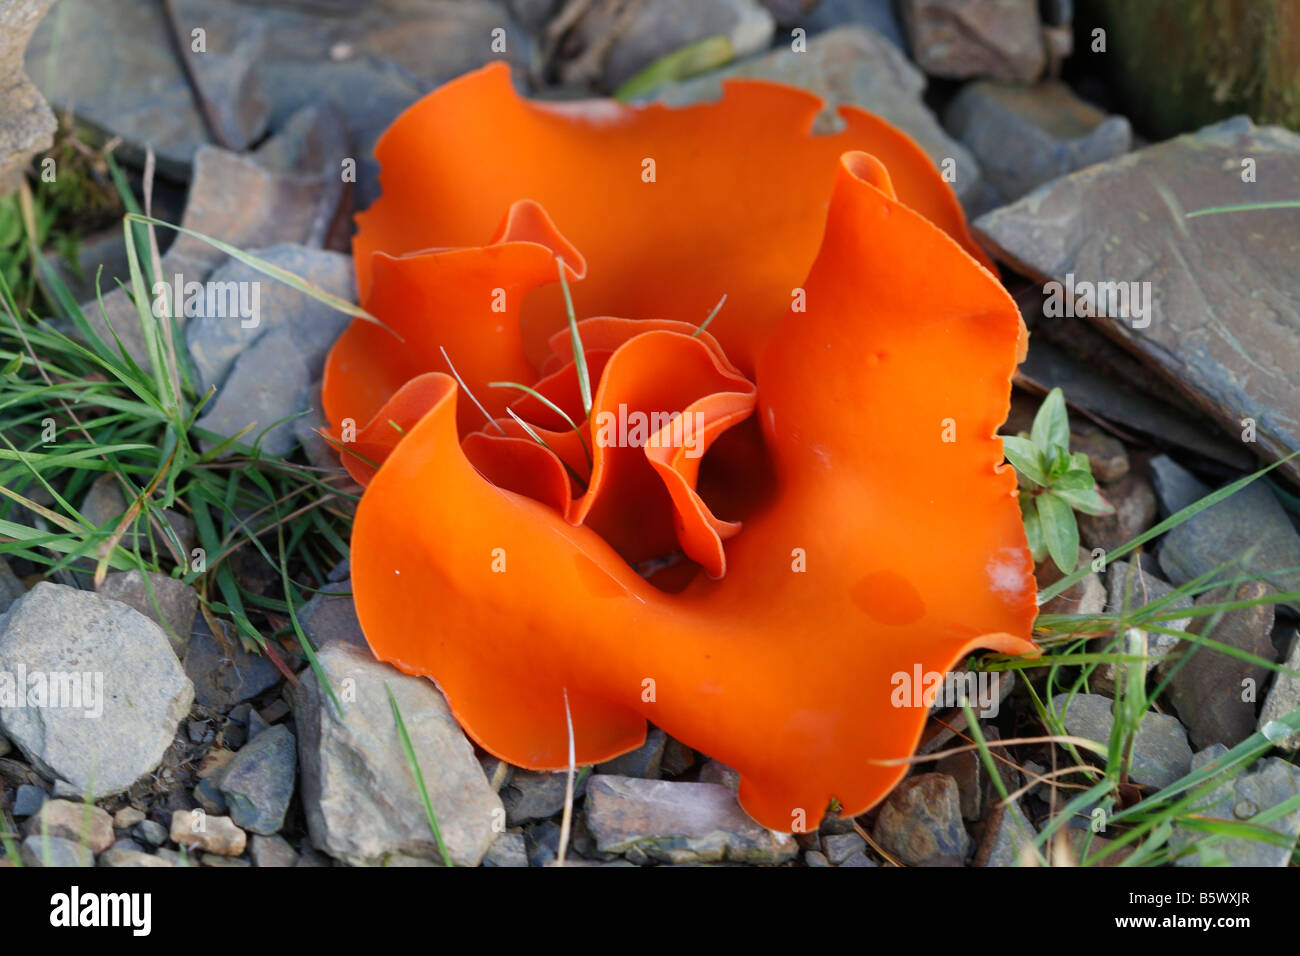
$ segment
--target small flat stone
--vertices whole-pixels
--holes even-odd
[[[963,87],[944,112],[944,127],[975,153],[986,178],[1002,203],[1013,201],[1044,183],[1084,167],[1124,154],[1131,146],[1131,130],[1127,118],[1107,115],[1077,97],[1064,82],[1048,81],[1030,87],[979,80]],[[1112,481],[1096,469],[1094,462],[1094,476]]]
[[[174,867],[173,862],[160,856],[137,850],[114,847],[98,858],[98,865],[105,867],[145,868],[152,867]]]
[[[1159,789],[1168,786],[1185,776],[1191,769],[1192,751],[1187,739],[1187,733],[1177,719],[1165,714],[1147,713],[1143,718],[1133,743],[1130,776],[1134,783]],[[1062,716],[1067,733],[1094,741],[1104,746],[1108,745],[1114,721],[1113,712],[1114,700],[1095,694],[1060,695],[1053,698],[1053,706]]]
[[[1157,511],[1156,496],[1150,481],[1136,473],[1130,472],[1116,481],[1101,484],[1098,490],[1115,509],[1115,513],[1110,515],[1093,515],[1077,514],[1080,538],[1086,550],[1100,549],[1108,553],[1128,543],[1155,523]]]
[[[832,865],[826,855],[819,851],[815,850],[806,850],[803,857],[805,863],[808,867],[819,868],[826,868]]]
[[[152,820],[145,820],[137,825],[135,832],[141,840],[152,846],[161,846],[168,838],[168,830],[159,823]]]
[[[827,859],[834,865],[840,865],[853,854],[863,852],[866,845],[865,840],[855,832],[841,834],[825,835],[821,838],[822,849]]]
[[[331,856],[355,865],[374,865],[398,856],[433,860],[439,855],[413,775],[398,732],[388,691],[395,696],[409,734],[448,853],[455,865],[476,866],[494,840],[503,809],[500,797],[491,789],[471,746],[437,688],[425,679],[403,674],[349,643],[334,643],[321,648],[317,656],[322,671],[337,690],[348,680],[343,717],[317,682],[315,672],[304,672],[294,694],[294,716],[298,734],[302,802],[313,844]]]
[[[1247,770],[1225,781],[1207,798],[1198,804],[1198,815],[1206,817],[1238,822],[1269,810],[1300,793],[1300,769],[1280,758],[1270,757],[1258,761]],[[1218,841],[1217,846],[1201,845],[1207,834],[1175,825],[1170,841],[1173,849],[1179,851],[1192,850],[1174,861],[1176,866],[1197,866],[1214,865],[1268,867],[1285,867],[1289,865],[1297,838],[1300,834],[1300,810],[1293,811],[1263,825],[1289,840],[1291,845],[1275,845],[1243,837],[1236,837]],[[1224,745],[1216,745],[1196,754],[1194,769],[1200,769],[1228,752]]]
[[[24,865],[32,867],[86,867],[94,865],[94,857],[89,848],[72,840],[51,836],[47,837],[36,835],[27,837],[21,842],[20,855]]]
[[[632,776],[653,779],[658,779],[667,738],[665,733],[657,727],[650,727],[647,732],[646,741],[635,750],[596,766],[595,773],[617,776]]]
[[[873,839],[884,849],[908,865],[917,866],[936,858],[949,856],[965,859],[971,849],[971,840],[962,823],[958,787],[952,777],[937,773],[927,773],[903,779],[889,795],[876,818],[872,833]]]
[[[860,849],[847,856],[838,866],[843,867],[878,867],[879,863],[867,856],[864,850]]]
[[[325,584],[322,593],[315,594],[298,613],[299,623],[316,648],[337,641],[344,641],[363,649],[368,648],[356,613],[350,581]]]
[[[792,836],[770,832],[745,815],[731,789],[714,784],[649,780],[598,775],[590,776],[587,791],[587,823],[602,853],[624,853],[635,848],[651,859],[669,863],[719,862],[780,863],[795,857],[799,848]]]
[[[250,855],[254,866],[262,868],[269,867],[296,867],[299,862],[299,855],[285,839],[277,835],[256,834],[251,838]]]
[[[55,799],[44,802],[38,813],[28,818],[23,831],[28,835],[38,835],[46,833],[85,845],[96,855],[103,852],[115,842],[112,819],[107,812],[95,805]]]
[[[506,811],[508,826],[514,826],[551,817],[563,808],[567,783],[567,772],[545,772],[521,770],[516,768],[511,775],[510,781],[501,792],[501,799]],[[580,790],[575,793],[575,800],[584,792]]]
[[[701,766],[698,777],[700,782],[722,785],[733,791],[737,791],[740,783],[740,773],[716,760],[709,759]]]
[[[981,839],[972,863],[975,867],[1009,867],[1033,860],[1032,843],[1037,834],[1037,830],[1024,814],[1017,801],[1006,806],[994,805],[990,810],[986,819]]]
[[[127,830],[146,820],[145,812],[133,806],[126,806],[116,812],[113,816],[113,827],[117,830]]]
[[[256,834],[271,835],[282,828],[289,803],[293,795],[296,772],[296,745],[293,735],[285,725],[277,725],[264,731],[238,751],[221,776],[219,786],[228,806],[231,819],[243,829]]]
[[[224,856],[238,856],[244,852],[248,836],[229,817],[212,815],[197,811],[182,810],[173,814],[169,836],[172,842],[180,846],[197,849]]]
[[[28,784],[22,784],[17,789],[12,810],[14,816],[18,818],[27,817],[38,813],[47,796],[46,792],[39,787]]]
[[[1197,646],[1185,641],[1180,649],[1184,660],[1171,678],[1170,699],[1187,728],[1193,744],[1202,749],[1217,744],[1233,747],[1253,733],[1256,726],[1255,702],[1270,673],[1267,668],[1228,655],[1208,646]],[[1213,614],[1198,617],[1189,630],[1220,643],[1271,662],[1276,660],[1277,652],[1270,637],[1274,620],[1274,607],[1270,602],[1224,612],[1210,631]],[[1271,588],[1262,581],[1252,580],[1233,587],[1224,586],[1202,594],[1195,602],[1199,606],[1237,601],[1257,600],[1271,594]]]
[[[528,867],[529,863],[525,837],[522,833],[505,832],[500,834],[484,854],[481,865],[491,867]]]
[[[913,58],[930,75],[956,79],[982,77],[1012,82],[1031,83],[1043,73],[1047,57],[1036,0],[901,0],[900,10]]]

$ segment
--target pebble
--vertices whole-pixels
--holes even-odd
[[[507,826],[516,826],[551,817],[563,808],[567,781],[567,772],[543,772],[523,770],[516,768],[511,775],[509,784],[502,789],[500,794],[506,813]],[[575,800],[581,797],[585,790],[585,782],[575,785]]]
[[[482,865],[492,867],[527,867],[529,863],[525,837],[522,833],[502,832],[487,850],[482,860]]]
[[[1032,83],[1041,75],[1046,65],[1047,55],[1036,0],[901,0],[899,8],[913,58],[929,75],[955,79],[983,77],[1011,82]]]
[[[152,820],[143,820],[137,826],[135,831],[138,837],[146,843],[153,846],[161,846],[168,838],[168,830],[159,823]]]
[[[113,820],[106,811],[94,805],[55,799],[46,801],[37,813],[29,817],[23,830],[29,836],[45,833],[84,844],[95,854],[101,853],[114,843]]]
[[[244,852],[247,836],[229,817],[206,814],[202,811],[181,810],[173,814],[169,835],[172,842],[180,846],[193,848],[224,856],[238,856]]]
[[[29,784],[23,784],[18,787],[13,806],[13,815],[19,818],[26,817],[38,813],[43,803],[48,798],[46,792],[40,788]]]
[[[990,810],[985,821],[981,839],[971,865],[977,867],[1008,867],[1022,865],[1032,865],[1034,859],[1032,843],[1038,832],[1027,818],[1016,801],[1004,806],[995,804]]]
[[[733,791],[717,784],[661,781],[595,774],[589,778],[586,805],[587,823],[601,853],[626,854],[634,848],[648,859],[666,863],[742,862],[753,863],[779,863],[794,858],[799,847],[791,835],[772,832],[755,823],[741,808]]]
[[[245,649],[235,630],[224,621],[219,621],[224,633],[224,645],[214,638],[204,617],[198,615],[184,657],[184,670],[193,682],[196,703],[219,713],[226,713],[236,705],[257,695],[277,683],[281,678],[280,672],[266,655],[252,653]]]
[[[1300,794],[1300,769],[1276,756],[1257,760],[1249,769],[1225,781],[1197,805],[1199,816],[1238,822],[1271,809]],[[1285,838],[1290,845],[1275,845],[1244,837],[1234,837],[1218,842],[1218,846],[1198,846],[1207,834],[1176,825],[1169,843],[1175,851],[1191,851],[1175,860],[1175,866],[1226,865],[1236,867],[1285,867],[1289,865],[1300,829],[1300,809],[1294,809],[1289,813],[1263,825]],[[1220,743],[1196,754],[1192,769],[1199,769],[1228,752]]]
[[[1263,666],[1233,657],[1207,646],[1200,646],[1184,641],[1181,647],[1181,665],[1171,678],[1170,700],[1186,726],[1193,745],[1202,749],[1215,744],[1234,746],[1253,733],[1257,724],[1256,703],[1271,672]],[[1276,661],[1277,651],[1271,640],[1275,611],[1273,604],[1265,603],[1224,612],[1210,631],[1213,614],[1197,617],[1190,631],[1269,662]],[[1263,581],[1250,580],[1233,587],[1225,586],[1204,593],[1196,599],[1196,606],[1259,599],[1273,592]]]
[[[650,727],[647,732],[646,742],[636,749],[597,766],[595,772],[607,775],[640,777],[650,779],[657,779],[660,775],[661,766],[667,739],[665,732],[656,727]]]
[[[255,834],[250,840],[250,855],[254,866],[262,868],[271,867],[293,867],[298,865],[300,859],[298,854],[284,838],[278,835]]]
[[[296,744],[293,735],[285,725],[277,725],[264,731],[243,747],[231,760],[220,778],[219,787],[228,807],[231,819],[240,827],[252,833],[270,835],[281,829],[293,794],[296,774]]]
[[[1076,96],[1064,82],[1048,81],[1031,86],[977,80],[962,87],[944,111],[944,126],[974,152],[999,204],[1016,200],[1042,184],[1086,166],[1124,154],[1131,147],[1132,135],[1128,120],[1120,116],[1109,116]],[[1105,434],[1087,428],[1072,435],[1072,450],[1087,453],[1092,463],[1094,477],[1108,482],[1121,476],[1129,466],[1123,446]]]
[[[115,829],[124,830],[132,828],[146,819],[145,812],[133,806],[126,806],[117,811],[113,816],[113,825]]]
[[[169,867],[176,866],[173,862],[160,856],[132,849],[114,847],[101,856],[98,860],[98,865],[105,867],[128,867],[132,868],[161,867]]]
[[[21,842],[20,855],[24,865],[34,867],[86,867],[94,865],[94,858],[90,849],[75,841],[53,836],[45,837],[37,835],[27,837]]]
[[[965,858],[970,852],[971,840],[962,823],[958,788],[955,780],[945,774],[925,773],[904,779],[888,796],[878,814],[872,830],[872,837],[881,847],[907,865],[916,866],[941,857]]]
[[[821,839],[822,850],[827,858],[832,864],[840,865],[852,854],[865,851],[866,841],[854,831],[845,834],[823,835]]]

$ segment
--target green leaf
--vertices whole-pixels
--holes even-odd
[[[1058,448],[1068,451],[1069,441],[1069,430],[1067,412],[1062,390],[1058,386],[1050,391],[1037,413],[1031,431],[1031,440],[1047,454]]]
[[[1015,436],[1001,436],[1005,456],[1018,472],[1038,485],[1047,485],[1047,478],[1041,452],[1031,441]]]
[[[1107,515],[1114,514],[1115,509],[1095,488],[1091,487],[1084,489],[1063,489],[1058,486],[1054,485],[1051,491],[1061,498],[1075,510],[1090,515]]]
[[[1078,529],[1071,506],[1063,499],[1050,492],[1037,496],[1037,504],[1043,537],[1052,560],[1063,573],[1068,574],[1074,570],[1078,559]]]
[[[1089,472],[1076,469],[1071,469],[1057,477],[1053,478],[1050,482],[1050,487],[1053,492],[1089,490],[1095,488],[1095,480]]]
[[[1028,545],[1035,563],[1041,562],[1046,556],[1046,546],[1041,529],[1041,524],[1037,510],[1034,496],[1023,494],[1018,497]]]
[[[1070,457],[1064,448],[1055,447],[1051,451],[1044,454],[1050,461],[1048,472],[1049,483],[1065,475],[1070,470]]]

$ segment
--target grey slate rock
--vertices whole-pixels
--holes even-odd
[[[780,863],[795,857],[799,846],[791,835],[771,832],[753,821],[741,808],[732,790],[715,784],[662,781],[594,774],[588,779],[586,821],[601,853],[630,854],[633,850],[647,858],[667,863],[698,863],[717,862]]]
[[[521,833],[502,832],[487,850],[482,860],[482,865],[488,867],[527,867],[529,864],[525,836]]]
[[[889,795],[878,814],[872,832],[873,838],[880,846],[906,864],[914,866],[948,857],[963,859],[970,853],[971,839],[962,822],[957,784],[950,776],[937,773],[928,773],[904,778]]]
[[[1176,718],[1165,714],[1147,713],[1143,718],[1133,744],[1130,778],[1136,783],[1158,789],[1172,784],[1190,771],[1192,755],[1185,730]],[[1063,714],[1063,722],[1068,733],[1107,745],[1114,722],[1113,710],[1114,700],[1095,694],[1060,694],[1053,698],[1053,705],[1057,712]]]
[[[280,681],[281,674],[268,657],[245,650],[236,632],[223,621],[219,621],[224,633],[224,645],[213,636],[204,617],[198,614],[186,651],[184,661],[185,672],[194,682],[196,702],[213,710],[225,713],[239,703],[253,697]]]
[[[62,781],[78,793],[93,785],[96,797],[121,792],[158,765],[194,699],[194,687],[182,671],[163,632],[153,622],[129,606],[65,586],[41,582],[7,612],[0,640],[0,672],[15,673],[22,666],[30,679],[36,673],[92,675],[86,687],[91,700],[81,699],[81,706],[11,707],[0,709],[0,726],[39,772],[48,779]]]
[[[1270,757],[1258,761],[1247,770],[1224,782],[1198,805],[1201,816],[1237,822],[1247,820],[1278,805],[1300,793],[1300,769],[1280,758]],[[1300,810],[1293,811],[1264,825],[1290,841],[1290,846],[1279,846],[1243,837],[1235,837],[1220,841],[1217,846],[1199,846],[1208,834],[1175,825],[1170,841],[1175,851],[1192,851],[1174,861],[1176,866],[1226,865],[1230,866],[1285,867],[1290,863],[1295,842],[1300,834]],[[1197,754],[1193,769],[1200,769],[1227,752],[1227,747],[1216,745]]]
[[[437,688],[425,679],[401,673],[351,645],[341,643],[323,646],[317,655],[322,670],[339,695],[346,717],[340,717],[312,671],[304,672],[294,694],[294,715],[298,733],[302,799],[312,843],[333,857],[355,865],[373,865],[404,858],[434,859],[438,855],[417,787],[399,737],[389,697],[390,687],[406,724],[448,852],[456,865],[476,866],[496,837],[503,810],[499,796],[491,789],[469,743]]]
[[[1256,702],[1270,673],[1266,667],[1228,655],[1214,648],[1182,642],[1180,668],[1171,676],[1170,699],[1187,728],[1193,744],[1201,748],[1216,744],[1235,746],[1254,732],[1256,725]],[[1269,662],[1276,661],[1277,652],[1271,640],[1275,611],[1270,602],[1223,612],[1215,625],[1213,613],[1198,617],[1190,629],[1197,634]],[[1236,601],[1259,600],[1269,595],[1271,589],[1261,581],[1251,580],[1235,586],[1224,586],[1202,594],[1196,601],[1198,606]]]
[[[222,773],[219,786],[229,808],[231,818],[237,826],[254,834],[271,835],[281,829],[293,793],[296,773],[296,745],[293,735],[285,725],[277,725],[264,731],[238,751]]]

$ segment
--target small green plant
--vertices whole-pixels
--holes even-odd
[[[1114,507],[1098,492],[1087,455],[1069,451],[1070,428],[1063,394],[1060,388],[1053,388],[1037,412],[1029,435],[1003,436],[1004,454],[1016,470],[1020,489],[1019,501],[1029,546],[1036,562],[1041,562],[1049,555],[1063,573],[1071,573],[1077,565],[1079,538],[1074,511],[1092,515],[1114,514]]]

